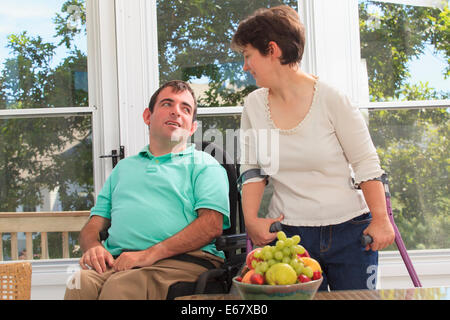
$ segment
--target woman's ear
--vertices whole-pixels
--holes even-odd
[[[270,41],[268,44],[269,49],[269,53],[272,57],[276,58],[280,58],[282,56],[282,52],[281,49],[275,41]]]

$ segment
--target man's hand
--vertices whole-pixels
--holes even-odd
[[[142,250],[144,251],[124,252],[115,260],[113,267],[115,271],[122,271],[131,269],[135,267],[145,267],[150,266],[156,261],[152,257],[150,250]]]
[[[94,269],[101,274],[107,270],[107,266],[112,267],[114,264],[114,259],[110,253],[100,244],[94,246],[86,251],[81,258],[79,263],[82,269],[89,269],[89,267]]]

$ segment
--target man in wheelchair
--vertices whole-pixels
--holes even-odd
[[[186,82],[172,81],[165,84],[155,92],[143,114],[144,122],[149,126],[150,142],[139,154],[121,160],[113,170],[104,185],[91,212],[90,219],[80,232],[80,244],[84,254],[80,260],[81,270],[73,275],[71,285],[66,288],[65,299],[166,299],[171,285],[182,282],[195,282],[201,274],[210,269],[222,265],[225,257],[223,252],[217,250],[214,241],[230,224],[230,207],[228,195],[229,186],[227,172],[211,155],[195,149],[194,144],[188,145],[187,140],[197,130],[196,112],[197,104],[193,91]],[[99,235],[106,230],[107,236],[103,243]]]

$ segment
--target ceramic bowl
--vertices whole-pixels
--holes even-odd
[[[244,283],[236,280],[237,277],[233,277],[233,282],[242,299],[247,300],[312,300],[316,293],[322,282],[323,278],[304,283],[298,283],[290,285],[260,285]]]

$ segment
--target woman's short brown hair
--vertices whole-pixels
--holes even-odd
[[[298,64],[301,60],[303,55],[305,43],[305,33],[303,24],[300,21],[298,13],[292,8],[285,5],[269,8],[264,8],[256,10],[252,15],[241,21],[231,43],[232,49],[236,51],[242,51],[245,46],[249,44],[258,50],[264,56],[268,54],[269,50],[269,41],[275,41],[282,51],[282,55],[280,59],[281,64],[286,65],[286,64],[293,65]]]

